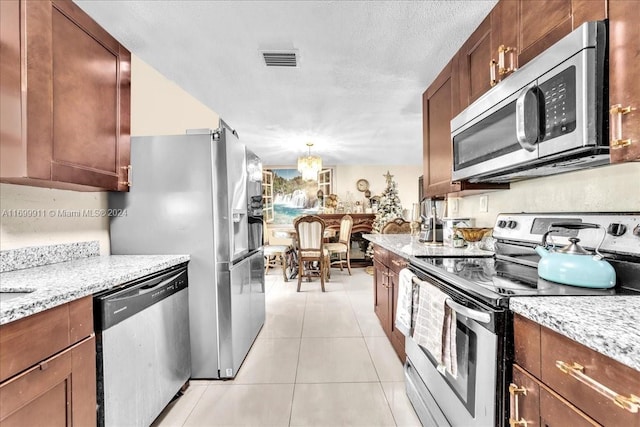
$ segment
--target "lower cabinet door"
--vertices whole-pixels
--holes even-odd
[[[386,335],[390,337],[391,334],[390,313],[389,309],[390,305],[390,299],[388,283],[388,268],[374,259],[375,277],[374,275],[375,287],[375,299],[374,310],[381,323]]]
[[[0,423],[2,427],[19,426],[91,426],[96,424],[96,400],[95,337],[91,336],[83,341],[42,362],[26,371],[0,384]]]
[[[513,377],[512,382],[509,387],[510,398],[509,413],[509,420],[511,425],[520,426],[539,426],[540,416],[539,395],[540,397],[540,387],[536,380],[517,365],[513,365]]]
[[[541,426],[550,427],[561,427],[566,426],[579,427],[598,426],[600,425],[565,400],[560,398],[554,393],[543,388],[540,389],[540,402]]]

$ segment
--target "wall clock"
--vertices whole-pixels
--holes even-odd
[[[367,191],[369,188],[369,182],[365,179],[359,179],[356,184],[358,191],[363,192]]]

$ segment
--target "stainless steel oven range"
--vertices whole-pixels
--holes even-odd
[[[510,297],[537,296],[640,294],[640,213],[534,214],[499,214],[493,232],[493,237],[497,239],[495,256],[459,258],[443,257],[412,257],[409,268],[414,274],[414,295],[418,287],[428,283],[434,285],[447,295],[446,304],[457,313],[456,336],[457,376],[453,377],[448,371],[441,373],[433,357],[410,337],[405,340],[407,359],[405,366],[407,394],[424,426],[508,426],[508,385],[511,379],[511,368],[513,357],[513,335],[512,316],[508,308]],[[563,246],[577,239],[582,247],[592,251],[600,244],[600,252],[614,268],[617,278],[615,287],[608,289],[589,288],[558,284],[539,278],[537,267],[540,257],[534,250],[547,232],[546,240],[554,245]]]

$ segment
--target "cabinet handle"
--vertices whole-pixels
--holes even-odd
[[[490,86],[492,87],[496,85],[497,83],[496,72],[496,68],[498,64],[494,59],[491,59],[490,64]]]
[[[391,261],[395,266],[403,268],[407,266],[408,264],[408,263],[403,261],[399,261],[394,259],[395,260],[391,260]]]
[[[132,166],[130,165],[126,166],[122,166],[121,169],[125,170],[127,179],[126,181],[120,181],[119,184],[124,185],[128,185],[126,186],[131,187],[132,183],[131,182],[131,178]]]
[[[584,373],[584,367],[576,362],[569,364],[562,361],[556,361],[556,367],[564,373],[569,375],[611,401],[621,408],[633,413],[638,413],[640,406],[640,397],[631,394],[627,397],[615,392],[604,385],[598,382]]]
[[[510,404],[510,416],[509,421],[510,427],[527,427],[528,423],[525,419],[520,417],[519,412],[519,407],[518,396],[521,395],[526,396],[527,392],[526,387],[519,387],[513,383],[509,384]]]
[[[622,139],[622,116],[627,114],[635,110],[635,107],[628,106],[623,108],[621,104],[616,104],[610,107],[610,117],[611,139],[610,145],[612,149],[618,149],[630,145],[633,141],[630,139]]]
[[[504,76],[516,70],[515,65],[515,48],[509,47],[505,47],[504,45],[500,45],[498,49],[498,73],[500,76]],[[509,67],[505,67],[505,54],[509,54]]]

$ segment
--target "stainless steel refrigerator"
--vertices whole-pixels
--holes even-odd
[[[188,131],[185,135],[169,136],[135,137],[131,139],[132,186],[128,193],[109,193],[109,208],[122,209],[123,215],[110,218],[111,254],[190,254],[191,260],[188,267],[189,281],[189,315],[192,365],[192,379],[234,378],[265,320],[263,234],[261,186],[262,170],[260,159],[239,142],[236,132],[220,119],[220,129]]]

